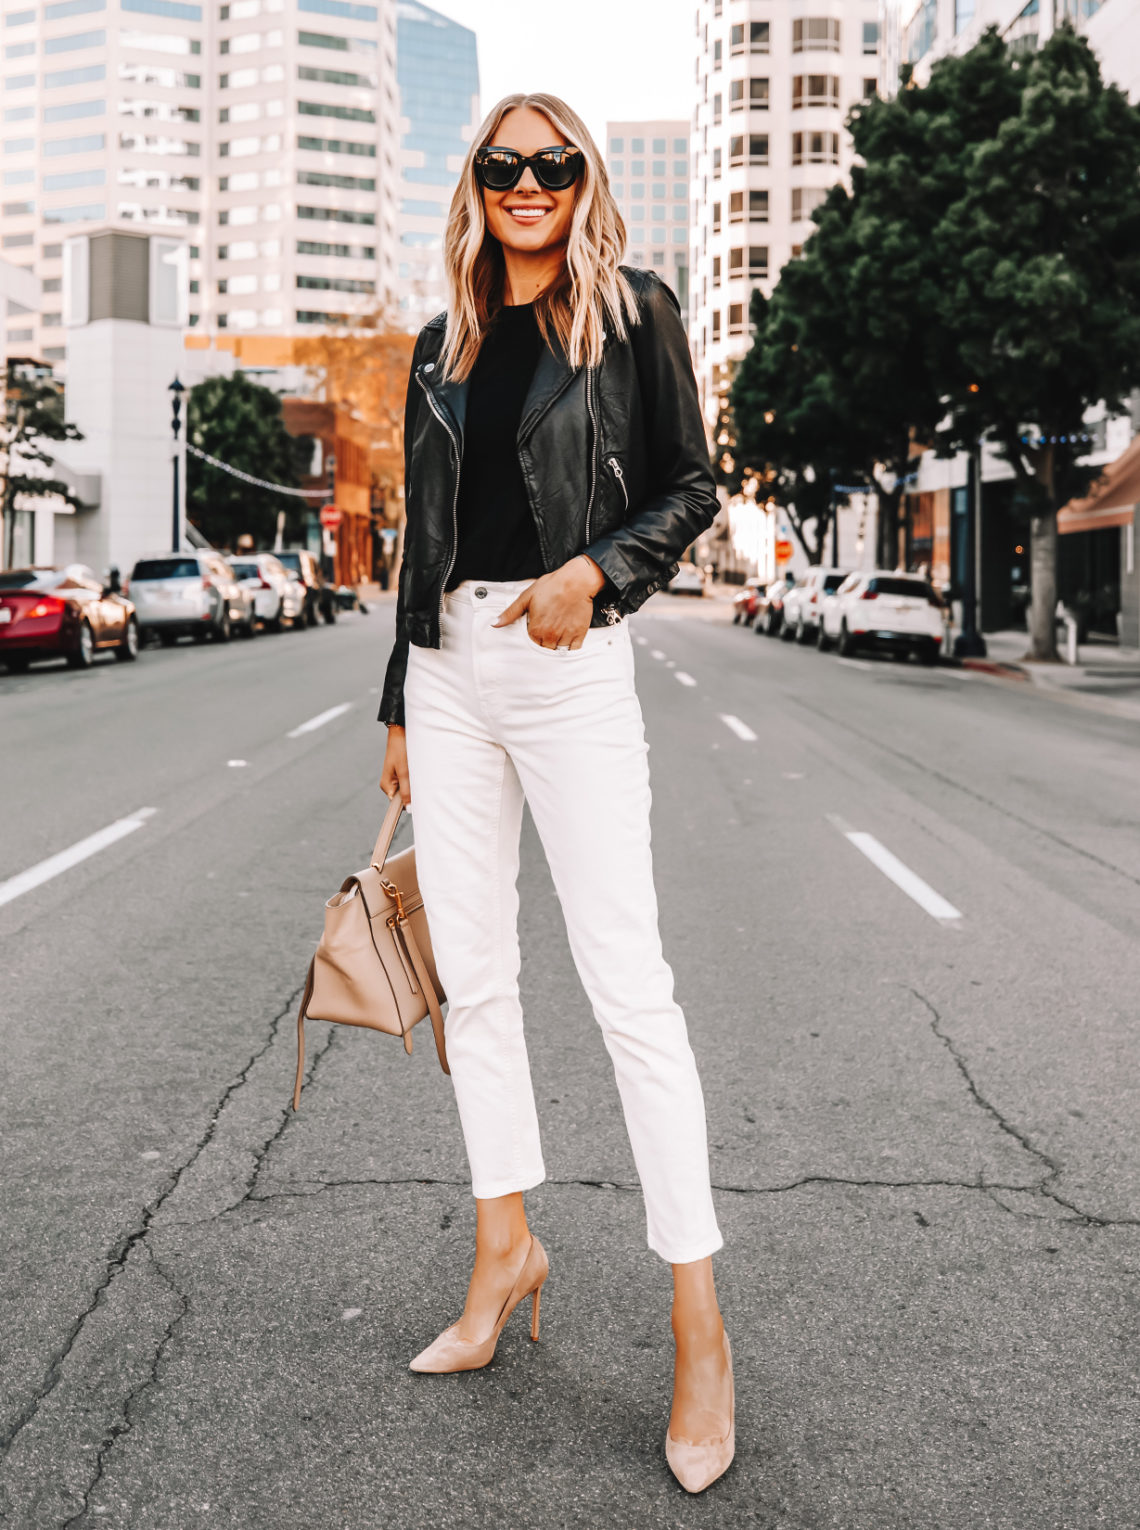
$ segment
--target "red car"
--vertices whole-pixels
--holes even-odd
[[[129,662],[138,658],[139,634],[134,605],[113,584],[105,585],[91,569],[78,563],[61,567],[37,566],[0,572],[0,662],[12,673],[24,673],[33,660],[62,656],[73,669],[90,667],[98,650],[112,648],[117,659]]]
[[[751,626],[756,616],[760,597],[766,588],[767,581],[752,576],[733,598],[733,623]]]

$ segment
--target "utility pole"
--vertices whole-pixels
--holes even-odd
[[[962,603],[963,611],[962,628],[953,645],[955,658],[977,658],[986,656],[987,648],[978,626],[980,551],[981,496],[981,439],[971,446],[968,456],[967,477],[967,512],[966,557],[962,581]]]
[[[172,431],[174,443],[173,462],[172,551],[176,554],[181,551],[182,528],[180,484],[180,432],[182,395],[186,392],[177,375],[168,390],[172,396]]]

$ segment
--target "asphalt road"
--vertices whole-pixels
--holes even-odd
[[[738,1372],[738,1456],[731,1474],[699,1500],[684,1496],[662,1459],[669,1398],[668,1270],[644,1248],[643,1217],[608,1061],[573,974],[550,881],[528,828],[523,873],[524,990],[549,1181],[528,1199],[552,1263],[539,1346],[514,1319],[488,1372],[442,1379],[411,1376],[405,1362],[459,1313],[474,1219],[454,1105],[425,1031],[412,1059],[384,1038],[311,1025],[311,1075],[298,1116],[290,1112],[294,1009],[325,899],[366,856],[378,823],[376,698],[391,631],[390,604],[327,628],[217,647],[145,652],[138,665],[0,679],[3,778],[0,882],[118,823],[114,843],[2,904],[0,1523],[12,1530],[101,1525],[128,1530],[367,1530],[382,1527],[769,1527],[773,1530],[1130,1530],[1140,1522],[1138,1032],[1140,977],[1140,727],[1031,689],[952,671],[819,655],[729,626],[722,606],[658,597],[633,623],[654,768],[654,830],[664,934],[705,1081],[718,1208],[728,1243],[716,1266]]]

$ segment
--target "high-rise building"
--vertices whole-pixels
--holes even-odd
[[[843,124],[852,106],[879,90],[880,0],[700,0],[696,14],[696,104],[693,119],[693,203],[690,293],[690,333],[706,419],[713,425],[736,363],[749,347],[749,301],[754,287],[769,295],[785,262],[798,254],[812,230],[811,214],[850,167],[853,152]]]
[[[66,336],[61,324],[62,242],[65,235],[99,226],[183,232],[190,242],[191,324],[203,330],[303,331],[395,300],[399,117],[394,0],[240,0],[204,4],[183,0],[51,0],[3,14],[3,135],[0,159],[0,254],[35,271],[44,285],[43,313],[7,318],[6,350],[62,362]]]
[[[689,124],[683,120],[607,122],[606,159],[611,187],[627,229],[628,241],[626,259],[630,265],[654,269],[673,289],[687,315],[689,288]]]
[[[478,63],[475,34],[417,0],[397,0],[397,65],[401,115],[404,120],[400,149],[400,198],[396,222],[398,306],[402,322],[414,330],[446,306],[447,295],[442,256],[443,234],[450,202],[462,163],[480,119]]]
[[[1067,20],[1080,30],[1102,7],[1103,0],[886,0],[884,7],[885,32],[892,40],[890,66],[884,73],[884,86],[890,94],[897,88],[900,68],[909,65],[918,84],[927,82],[932,65],[943,55],[965,52],[976,43],[984,30],[995,26],[1014,52],[1032,51],[1042,44],[1058,25]]]

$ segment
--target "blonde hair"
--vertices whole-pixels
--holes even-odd
[[[635,296],[619,265],[626,241],[626,229],[610,189],[604,161],[584,122],[563,100],[547,93],[517,93],[506,96],[488,113],[471,144],[450,207],[444,244],[449,300],[442,364],[445,378],[461,380],[471,372],[489,322],[501,306],[505,267],[501,244],[487,231],[481,190],[475,175],[475,152],[492,142],[505,114],[523,106],[544,114],[565,139],[580,149],[584,160],[571,219],[564,273],[534,301],[535,316],[544,341],[549,345],[554,337],[573,367],[594,366],[601,361],[607,319],[621,340],[627,337],[627,325],[639,322]]]

